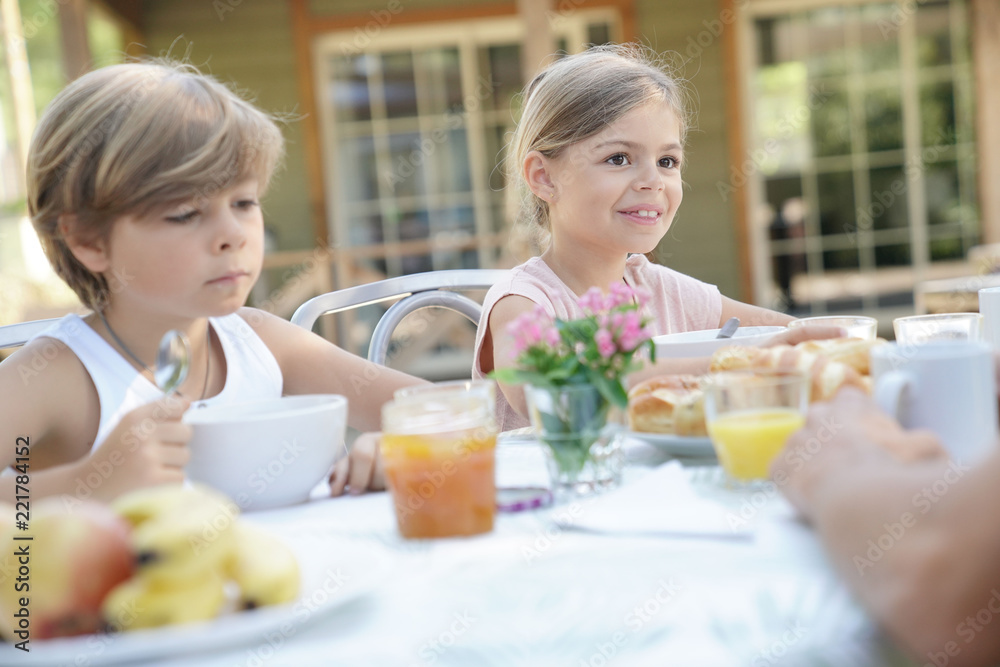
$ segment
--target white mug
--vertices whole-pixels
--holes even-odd
[[[984,340],[995,349],[1000,349],[1000,287],[981,288],[978,292],[979,311],[983,318],[983,328]]]
[[[925,428],[933,431],[953,458],[964,463],[975,462],[983,458],[996,444],[998,425],[996,385],[992,355],[988,345],[975,341],[934,341],[919,345],[902,345],[894,342],[871,349],[871,367],[875,385],[874,392],[876,401],[883,410],[895,418],[906,428]]]

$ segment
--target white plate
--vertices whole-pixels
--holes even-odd
[[[0,644],[0,665],[70,665],[74,664],[103,665],[170,657],[240,645],[249,650],[272,645],[276,639],[284,642],[302,631],[303,626],[370,591],[387,571],[389,560],[384,551],[374,545],[324,538],[294,545],[291,540],[285,540],[295,551],[299,560],[302,582],[301,595],[295,603],[228,614],[207,622],[122,633],[118,635],[91,635],[49,640],[30,640],[28,653]]]
[[[667,453],[679,456],[716,457],[715,451],[710,438],[706,436],[680,436],[672,434],[651,433],[645,432],[626,431],[624,436],[648,443]]]

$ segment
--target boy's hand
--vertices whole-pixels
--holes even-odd
[[[181,422],[181,417],[190,405],[190,400],[174,395],[149,403],[126,414],[98,449],[80,462],[78,469],[80,480],[89,485],[96,471],[101,481],[94,490],[94,496],[108,502],[129,490],[169,483],[181,483],[184,479],[184,467],[191,456],[187,444],[191,436],[191,427]]]
[[[331,496],[339,496],[343,494],[346,487],[352,495],[361,494],[366,490],[383,490],[385,486],[384,476],[381,458],[379,454],[379,445],[380,433],[364,433],[357,438],[350,449],[349,455],[340,460],[335,466],[330,476]]]

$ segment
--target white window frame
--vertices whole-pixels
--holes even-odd
[[[743,135],[745,139],[742,155],[749,155],[756,148],[755,105],[753,85],[759,50],[754,24],[757,19],[826,8],[855,7],[876,4],[871,0],[743,0],[736,22],[740,51],[738,55],[739,77],[742,82],[740,103]],[[755,303],[770,305],[773,301],[771,266],[772,259],[766,225],[759,215],[766,203],[765,178],[757,172],[747,177],[745,217],[750,245],[751,276]],[[911,280],[913,284],[932,277],[929,253],[927,210],[925,196],[925,169],[920,169],[917,181],[906,187],[911,253]],[[900,69],[902,76],[902,109],[919,107],[919,86],[916,75],[917,71],[908,55],[915,52],[917,40],[916,21],[904,20],[898,24],[901,53]],[[918,114],[904,112],[903,137],[904,167],[912,157],[914,148],[919,152],[923,148]],[[872,278],[879,269],[875,267],[870,253],[860,252],[858,272],[852,274],[859,282]],[[874,314],[888,310],[877,305],[878,293],[863,287],[859,291],[863,311]],[[856,209],[870,210],[870,183],[859,189],[855,182]],[[810,236],[805,252],[821,256],[824,249],[818,236]],[[825,272],[820,268],[823,263],[815,258],[807,263],[809,278],[821,278]],[[864,164],[852,167],[857,175],[868,167],[865,154],[851,153],[846,157],[863,160]],[[894,0],[898,8],[906,17],[913,5],[913,0]],[[956,159],[970,150],[959,141],[956,146]],[[952,2],[951,11],[956,13],[960,9]],[[819,212],[811,209],[809,215],[818,216]],[[826,300],[820,296],[813,299],[821,303]]]
[[[477,50],[485,46],[524,42],[524,24],[516,14],[502,17],[387,27],[372,35],[365,45],[365,53],[427,48],[458,48],[462,81],[463,98],[467,99],[477,88]],[[486,109],[479,105],[465,111],[465,124],[469,149],[472,201],[477,239],[483,239],[493,234],[493,228],[503,227],[492,220],[492,201],[488,175],[481,166],[487,163],[487,150],[484,131],[487,119],[494,121],[501,117],[510,121],[511,109]],[[332,244],[345,245],[349,244],[347,197],[340,196],[337,153],[339,127],[333,105],[321,101],[317,106],[322,147],[323,181],[326,194],[328,230]],[[621,34],[622,18],[615,7],[573,10],[572,12],[553,15],[552,27],[555,39],[565,38],[570,51],[580,51],[585,45],[587,25],[597,22],[606,22],[612,26],[612,34]],[[332,75],[330,56],[358,52],[354,30],[328,33],[318,37],[313,44],[314,90],[325,91]],[[496,248],[480,242],[478,249],[479,267],[486,268],[493,264],[492,253]],[[378,209],[383,212],[388,204],[398,200],[391,195],[387,195],[379,184]],[[383,118],[362,122],[383,125],[378,129],[384,137],[390,122]],[[388,147],[376,145],[376,152],[383,151],[382,157],[388,159]],[[460,197],[453,200],[458,205],[470,205]],[[432,202],[437,195],[424,195],[425,200]],[[451,195],[446,195],[441,201],[449,204]],[[373,94],[373,104],[382,103]],[[381,88],[375,80],[374,92]],[[390,267],[395,259],[387,256]],[[387,243],[396,239],[386,238]]]

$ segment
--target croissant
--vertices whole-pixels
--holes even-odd
[[[807,372],[811,378],[810,401],[823,401],[831,399],[842,387],[851,386],[870,393],[870,380],[867,376],[868,368],[868,351],[875,342],[857,339],[832,339],[821,341],[806,341],[795,346],[781,345],[766,348],[746,347],[728,347],[717,350],[711,358],[710,372],[744,369],[793,369]]]

